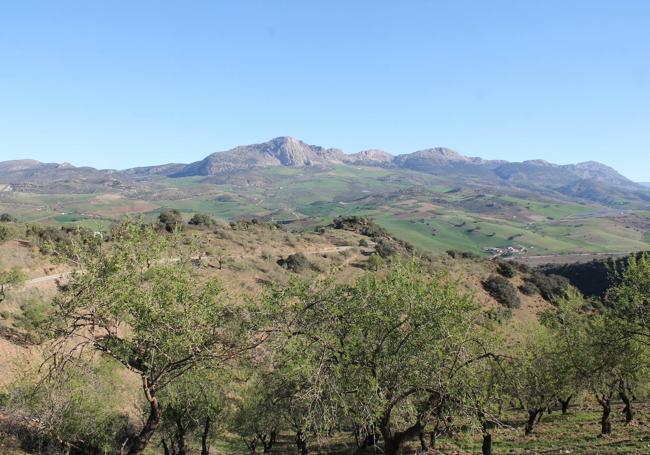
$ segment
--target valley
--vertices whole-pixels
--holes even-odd
[[[447,149],[439,148],[396,157],[375,151],[346,156],[340,150],[311,146],[292,138],[278,138],[266,143],[242,147],[214,154],[202,161],[188,165],[169,165],[120,171],[101,171],[89,168],[16,162],[0,163],[0,183],[6,186],[0,194],[0,212],[11,213],[23,220],[65,225],[77,225],[100,231],[125,215],[153,218],[166,208],[176,208],[189,217],[198,211],[224,221],[251,218],[281,223],[294,230],[310,229],[340,215],[356,215],[370,217],[398,237],[425,251],[438,254],[449,249],[461,249],[484,255],[487,248],[515,247],[532,256],[574,253],[613,253],[643,250],[650,248],[650,190],[626,179],[611,169],[595,163],[571,166],[559,166],[540,161],[520,163],[497,162],[465,157]]]

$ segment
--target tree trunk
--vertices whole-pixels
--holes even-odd
[[[249,452],[251,455],[255,455],[256,453],[257,443],[258,439],[256,435],[255,438],[254,438],[248,442],[245,440],[244,440],[249,450]]]
[[[384,454],[387,455],[398,455],[400,451],[401,447],[400,441],[393,434],[390,428],[390,424],[387,418],[382,423],[380,427],[381,437],[382,435]]]
[[[211,424],[211,420],[210,416],[207,416],[205,422],[204,428],[202,433],[201,440],[202,447],[201,451],[201,455],[209,455],[208,437],[209,435]]]
[[[384,455],[398,455],[402,453],[403,446],[405,442],[419,435],[423,431],[423,426],[418,422],[406,430],[393,433],[390,429],[389,423],[381,427],[381,433],[384,444]]]
[[[176,419],[177,433],[177,440],[178,448],[176,454],[179,455],[186,455],[185,436],[185,429],[180,418]]]
[[[435,449],[436,445],[436,431],[432,431],[430,434],[429,442],[429,446],[431,449]]]
[[[425,438],[425,433],[422,431],[421,431],[418,436],[419,437],[420,445],[421,449],[423,453],[427,453],[428,451],[428,449]]]
[[[401,443],[397,440],[396,439],[392,437],[388,439],[384,438],[384,454],[389,455],[396,455],[400,454],[401,448]]]
[[[166,439],[162,439],[162,441],[161,441],[164,453],[164,455],[170,455],[170,452],[165,440]]]
[[[492,455],[492,437],[490,433],[484,433],[483,436],[482,451],[482,455]]]
[[[300,453],[300,455],[307,455],[308,453],[308,449],[305,437],[304,432],[300,431],[298,431],[295,438],[296,444],[298,449]]]
[[[609,398],[605,397],[599,401],[602,407],[601,426],[601,434],[611,434],[611,423],[610,419],[611,409],[611,403]]]
[[[537,408],[529,410],[528,411],[528,419],[525,428],[525,435],[527,435],[531,434],[537,421],[538,417],[539,414],[542,413],[543,409]]]
[[[262,443],[263,447],[263,453],[268,453],[272,450],[274,443],[275,443],[277,434],[275,430],[271,430],[269,434],[263,434],[259,435],[259,438]]]
[[[634,416],[633,413],[631,400],[627,393],[624,382],[621,380],[619,387],[619,395],[621,399],[625,405],[623,412],[625,415],[625,423],[628,424],[632,421]]]
[[[378,439],[376,434],[373,428],[369,428],[371,429],[366,429],[366,434],[363,445],[361,446],[364,448],[368,447],[372,447],[376,445]]]
[[[572,395],[570,395],[565,399],[564,400],[560,398],[559,401],[560,401],[562,414],[567,414],[568,412],[569,405],[572,398]]]
[[[161,414],[161,408],[146,378],[143,381],[143,385],[146,397],[150,405],[150,409],[148,418],[139,434],[130,438],[126,445],[126,455],[139,455],[145,450],[151,438],[154,434],[160,422]]]

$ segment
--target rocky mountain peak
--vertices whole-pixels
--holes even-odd
[[[461,162],[467,162],[472,160],[468,157],[463,155],[452,149],[447,148],[443,147],[436,147],[432,148],[418,151],[411,155],[423,158],[426,158],[442,162],[450,162],[454,161]]]
[[[581,178],[586,179],[590,179],[615,184],[630,184],[632,182],[612,168],[602,163],[594,161],[588,161],[586,162],[578,163],[574,165],[568,165],[572,171]]]
[[[247,146],[247,148],[258,148],[260,152],[267,154],[278,159],[280,164],[284,166],[303,166],[315,164],[321,164],[325,156],[323,156],[325,151],[322,147],[312,146],[292,137],[278,137],[268,142],[260,144],[256,146]]]
[[[346,161],[353,164],[362,165],[386,165],[391,163],[393,159],[392,155],[382,150],[374,149],[370,149],[351,154],[346,156]]]

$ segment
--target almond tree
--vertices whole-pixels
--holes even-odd
[[[110,357],[140,378],[143,395],[149,406],[147,420],[139,431],[124,442],[121,452],[133,455],[142,453],[159,426],[163,407],[159,400],[160,393],[190,372],[202,368],[222,369],[226,362],[237,357],[248,346],[245,320],[240,313],[241,306],[228,305],[217,282],[198,279],[190,261],[192,253],[183,248],[178,238],[158,233],[153,227],[134,222],[125,222],[113,230],[111,244],[102,244],[101,240],[88,238],[68,243],[65,250],[56,252],[77,266],[77,271],[54,300],[55,312],[52,319],[53,353],[48,359],[51,373],[64,370],[69,364],[85,354]]]
[[[541,320],[551,330],[556,360],[551,367],[557,382],[558,396],[569,396],[579,390],[589,390],[601,406],[601,434],[611,434],[611,415],[613,398],[618,395],[626,405],[624,411],[627,424],[633,419],[632,404],[629,394],[632,385],[638,382],[646,363],[644,359],[644,350],[639,338],[629,336],[627,324],[621,322],[616,309],[610,309],[600,312],[593,310],[576,290],[569,289],[565,297],[557,301],[556,306],[543,314]],[[563,411],[566,401],[562,401]]]
[[[290,340],[298,339],[314,363],[308,367],[312,374],[309,380],[311,390],[315,391],[310,403],[319,406],[321,416],[332,412],[332,420],[341,420],[341,415],[354,416],[359,427],[374,428],[381,435],[384,453],[391,455],[401,453],[405,443],[424,431],[438,409],[455,398],[454,379],[474,363],[491,355],[483,349],[480,309],[469,295],[463,294],[449,277],[442,275],[428,275],[416,262],[404,263],[395,262],[383,273],[367,273],[350,286],[327,283],[321,286],[299,283],[276,294]]]
[[[633,338],[644,344],[650,345],[650,256],[647,252],[638,257],[630,256],[627,263],[622,270],[613,270],[612,277],[616,285],[609,289],[606,295],[605,300],[612,316],[616,318],[618,325],[618,332],[626,337]]]
[[[19,268],[15,267],[7,270],[0,269],[0,303],[6,298],[6,294],[7,290],[13,286],[17,286],[23,283],[25,279],[24,274]]]
[[[158,396],[162,404],[161,429],[161,442],[166,455],[187,455],[189,452],[187,440],[193,437],[200,440],[201,450],[201,455],[208,455],[210,440],[216,429],[222,427],[227,409],[227,394],[230,389],[226,386],[232,379],[230,372],[225,372],[220,369],[210,368],[202,368],[190,371],[159,392]]]
[[[592,317],[596,316],[581,294],[575,288],[568,288],[565,295],[557,300],[552,308],[546,310],[540,314],[540,321],[552,333],[551,355],[555,358],[550,366],[556,379],[556,397],[561,406],[561,412],[566,415],[571,400],[588,386],[588,380],[591,373],[584,361],[589,342],[589,322]]]
[[[510,393],[527,413],[527,419],[525,427],[525,435],[531,434],[544,413],[554,403],[558,388],[558,378],[555,374],[555,353],[553,349],[553,337],[550,331],[543,327],[529,332],[526,339],[513,349],[512,355],[504,365],[507,370],[506,377],[509,383]]]

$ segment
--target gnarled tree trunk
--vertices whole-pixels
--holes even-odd
[[[201,443],[202,447],[201,451],[201,455],[209,455],[208,437],[209,435],[211,424],[211,420],[210,416],[207,416],[205,422],[204,427],[201,438]]]
[[[611,400],[609,396],[598,396],[597,399],[601,405],[602,409],[601,420],[601,434],[611,434],[611,422],[610,418],[611,410]]]
[[[185,436],[185,429],[180,418],[176,419],[177,433],[177,442],[178,448],[176,452],[177,455],[186,455]]]
[[[627,389],[624,381],[620,381],[619,386],[619,391],[618,389],[619,396],[625,405],[623,412],[625,415],[625,423],[628,424],[633,420],[634,415],[633,413],[631,399],[627,392]]]
[[[492,438],[491,434],[487,432],[483,434],[482,451],[482,455],[492,455]]]
[[[397,455],[401,453],[405,442],[417,436],[424,428],[419,421],[408,429],[403,431],[396,432],[392,432],[388,422],[384,421],[380,428],[381,433],[384,444],[384,455]]]
[[[428,451],[428,447],[426,443],[425,436],[425,434],[422,430],[418,435],[419,438],[421,451],[424,453],[427,453]]]
[[[143,386],[145,394],[150,406],[149,415],[140,433],[130,438],[125,445],[125,453],[128,455],[139,455],[144,451],[155,432],[160,422],[161,416],[161,407],[155,396],[155,389],[151,386],[146,378],[143,378]]]
[[[567,414],[570,402],[572,398],[572,395],[569,395],[566,399],[558,398],[559,403],[560,401],[561,406],[561,410],[562,414]]]
[[[271,430],[268,434],[262,434],[258,435],[258,437],[263,446],[263,453],[269,453],[272,449],[276,441],[277,433],[275,430]]]
[[[297,431],[295,439],[296,443],[296,445],[300,453],[300,455],[307,455],[308,453],[308,449],[306,439],[303,431]]]
[[[525,435],[531,434],[533,430],[535,425],[538,421],[539,415],[543,413],[543,408],[534,408],[528,410],[528,419],[525,428]]]

